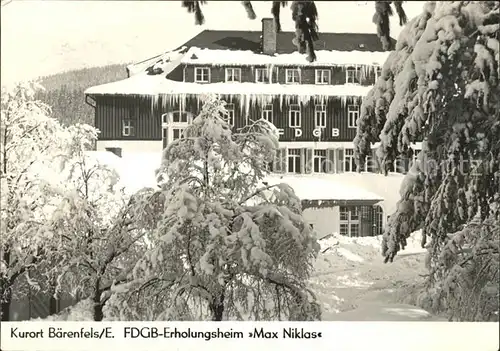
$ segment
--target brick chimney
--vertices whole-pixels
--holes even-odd
[[[269,55],[273,55],[276,53],[277,43],[277,36],[274,18],[262,18],[262,49],[263,53]]]

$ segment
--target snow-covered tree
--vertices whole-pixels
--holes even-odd
[[[232,132],[224,102],[213,96],[208,96],[200,114],[185,131],[184,138],[170,144],[164,151],[163,164],[158,173],[161,189],[158,193],[162,202],[158,212],[152,247],[134,269],[132,282],[122,288],[122,294],[114,295],[114,301],[106,312],[110,319],[215,320],[240,319],[271,320],[276,319],[315,320],[320,318],[320,311],[313,294],[306,286],[319,247],[309,226],[302,217],[301,204],[291,188],[284,184],[273,186],[259,185],[267,173],[266,166],[274,157],[278,134],[268,122],[260,120],[241,131]]]
[[[51,280],[55,282],[55,294],[62,292],[70,293],[83,299],[90,299],[93,303],[93,320],[100,321],[103,317],[103,308],[111,293],[111,286],[125,282],[128,273],[145,251],[147,231],[145,226],[150,220],[147,210],[152,193],[150,189],[145,189],[130,198],[120,186],[118,174],[112,169],[96,160],[94,156],[85,153],[86,147],[73,149],[74,160],[65,164],[65,180],[61,187],[61,201],[47,224],[54,237],[54,249],[57,253],[50,274]]]
[[[3,88],[2,93],[0,131],[0,189],[1,193],[0,218],[1,245],[0,254],[0,297],[2,301],[2,320],[8,320],[10,304],[13,297],[13,285],[20,283],[22,277],[26,277],[26,282],[34,284],[27,274],[31,270],[42,265],[44,261],[51,259],[53,253],[47,244],[53,239],[52,233],[45,228],[45,222],[55,204],[54,199],[53,186],[58,178],[60,162],[69,155],[74,142],[85,142],[90,135],[80,135],[80,140],[73,138],[70,130],[61,126],[55,119],[51,118],[49,107],[34,99],[35,90],[39,88],[35,83],[18,84],[11,89]],[[19,285],[14,293],[20,293],[24,290]]]
[[[423,246],[429,238],[429,275],[426,299],[435,310],[448,309],[452,318],[460,320],[487,320],[498,310],[499,260],[500,157],[499,78],[499,3],[494,1],[427,2],[422,14],[413,19],[400,34],[395,48],[384,65],[381,76],[362,104],[355,143],[357,160],[361,166],[369,153],[371,143],[381,141],[377,154],[386,171],[393,160],[399,155],[412,156],[411,143],[424,140],[417,161],[405,179],[400,190],[401,199],[384,232],[383,251],[386,261],[392,261],[399,250],[404,249],[408,237],[412,231],[423,228]]]

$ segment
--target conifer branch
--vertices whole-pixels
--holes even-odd
[[[251,1],[242,1],[242,5],[244,6],[248,16],[248,18],[252,20],[256,19],[256,15],[253,9],[253,7],[251,3]]]

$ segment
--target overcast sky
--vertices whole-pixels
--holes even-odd
[[[181,45],[203,29],[250,30],[261,30],[261,18],[270,16],[270,1],[253,1],[253,7],[258,16],[256,20],[249,20],[240,1],[210,1],[202,8],[206,18],[205,26],[195,26],[193,14],[188,14],[178,1],[138,1],[14,0],[6,6],[2,6],[1,17],[1,78],[3,83],[15,80],[28,79],[77,68],[118,63],[131,62],[147,58]],[[338,2],[316,1],[319,13],[319,32],[376,32],[372,20],[374,9],[373,2]],[[406,2],[405,9],[410,19],[421,12],[423,2]],[[283,30],[290,31],[294,30],[289,8],[284,8],[281,18]],[[392,23],[391,35],[396,38],[401,29],[395,17]]]

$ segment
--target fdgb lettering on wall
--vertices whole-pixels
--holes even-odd
[[[312,132],[312,136],[316,138],[321,137],[324,133],[324,128],[315,128]],[[297,139],[303,135],[302,129],[298,128],[293,128],[294,130],[294,135]],[[340,130],[337,128],[332,128],[331,131],[331,136],[334,137],[339,137],[340,135]],[[278,134],[280,138],[284,135],[284,129],[280,128],[278,130]]]

